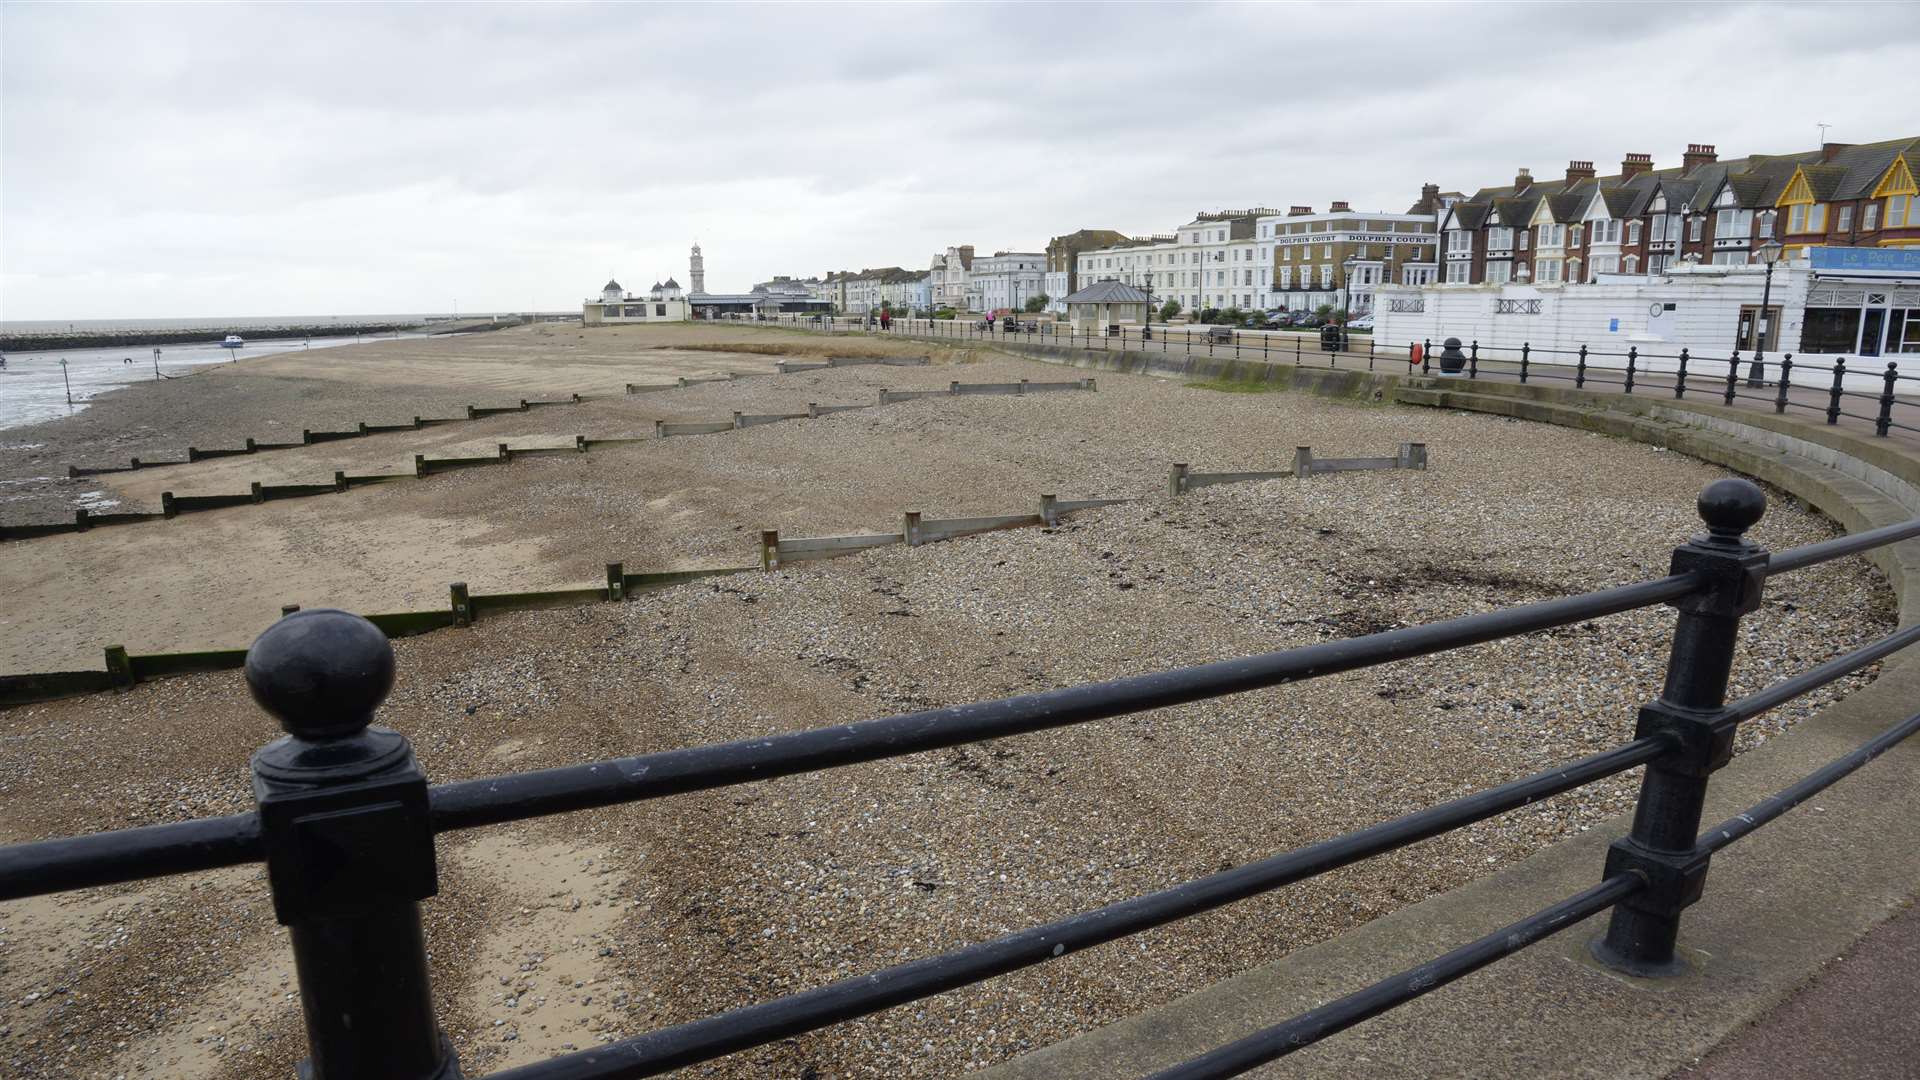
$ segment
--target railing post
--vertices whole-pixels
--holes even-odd
[[[1775,405],[1776,414],[1784,414],[1788,401],[1788,394],[1793,364],[1792,354],[1788,353],[1783,356],[1780,367],[1780,379],[1778,384]]]
[[[363,618],[328,608],[288,614],[254,641],[244,671],[255,700],[290,734],[257,751],[252,760],[253,784],[276,919],[289,929],[311,1053],[300,1074],[311,1080],[458,1080],[459,1064],[434,1015],[418,902],[437,893],[437,872],[426,780],[405,737],[370,722],[395,682],[395,658],[385,634]]]
[[[1637,361],[1637,346],[1630,346],[1627,356],[1627,364],[1624,383],[1624,392],[1628,395],[1632,395],[1634,387]]]
[[[1689,351],[1688,347],[1682,347],[1678,359],[1678,370],[1675,389],[1675,399],[1683,399],[1686,390],[1687,368],[1689,357]]]
[[[1431,364],[1430,359],[1432,348],[1430,339],[1423,339],[1421,363],[1421,370],[1423,375],[1430,374],[1430,370]]]
[[[1527,383],[1530,357],[1530,343],[1523,342],[1521,353],[1519,380],[1522,384]]]
[[[1730,406],[1735,402],[1739,372],[1740,354],[1735,350],[1729,357],[1729,369],[1723,394],[1725,404]]]
[[[1674,550],[1671,573],[1696,575],[1703,582],[1697,592],[1674,603],[1679,612],[1661,697],[1640,709],[1636,737],[1665,736],[1668,752],[1647,765],[1630,835],[1611,844],[1604,874],[1639,873],[1648,886],[1616,906],[1605,936],[1592,944],[1593,955],[1607,966],[1638,976],[1674,975],[1687,968],[1675,951],[1681,910],[1700,899],[1708,866],[1708,854],[1696,846],[1709,775],[1730,761],[1737,722],[1728,720],[1723,710],[1741,617],[1760,606],[1768,552],[1745,539],[1744,533],[1766,512],[1766,497],[1756,485],[1743,479],[1724,479],[1707,486],[1698,498],[1698,509],[1709,530]]]
[[[1477,379],[1477,354],[1478,350],[1477,339],[1473,339],[1470,344],[1468,373],[1470,379]]]
[[[1889,361],[1884,376],[1884,390],[1879,402],[1880,406],[1875,425],[1875,436],[1886,437],[1890,434],[1892,408],[1895,402],[1895,389],[1898,376],[1897,363]]]
[[[1845,372],[1845,363],[1843,358],[1836,358],[1833,373],[1833,379],[1830,391],[1830,400],[1826,413],[1828,425],[1837,425],[1841,410],[1841,401],[1843,390],[1843,380]]]
[[[1576,370],[1576,388],[1583,388],[1586,374],[1587,358],[1588,350],[1586,345],[1582,344],[1579,349]]]

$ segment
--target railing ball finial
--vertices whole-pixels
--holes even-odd
[[[380,629],[364,618],[338,609],[310,609],[287,615],[259,636],[249,649],[244,673],[254,699],[293,737],[314,741],[351,736],[367,728],[395,682],[395,658],[390,642]]]
[[[1697,501],[1698,513],[1708,527],[1711,539],[1724,543],[1738,543],[1748,529],[1760,520],[1766,509],[1766,495],[1755,483],[1742,478],[1726,478],[1714,482],[1702,490]]]

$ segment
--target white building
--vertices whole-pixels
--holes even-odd
[[[1015,252],[999,251],[990,256],[974,258],[971,268],[967,294],[975,299],[969,310],[981,311],[1022,310],[1028,299],[1045,292],[1046,256],[1040,252]]]
[[[1082,283],[1112,279],[1152,290],[1157,306],[1174,299],[1189,313],[1211,307],[1253,310],[1266,305],[1271,279],[1272,242],[1256,236],[1256,222],[1264,215],[1277,215],[1276,211],[1261,209],[1200,214],[1171,234],[1084,252],[1078,259]]]
[[[583,324],[590,325],[609,323],[686,322],[690,317],[690,306],[678,283],[670,278],[664,283],[657,282],[646,295],[636,296],[623,290],[616,280],[609,280],[602,290],[599,299],[583,301]]]
[[[967,295],[974,255],[974,247],[970,245],[948,247],[944,254],[937,254],[932,259],[930,269],[932,298],[934,306],[962,310],[972,310],[967,307]]]

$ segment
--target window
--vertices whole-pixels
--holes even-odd
[[[1716,239],[1744,239],[1751,234],[1752,211],[1747,210],[1724,209],[1717,212],[1715,231]]]
[[[1501,260],[1488,262],[1485,269],[1485,282],[1489,284],[1503,284],[1511,280],[1512,266],[1508,261]]]
[[[1576,224],[1569,227],[1567,239],[1568,245],[1572,247],[1577,247],[1581,245],[1582,226]]]
[[[1566,239],[1566,226],[1558,224],[1547,224],[1539,226],[1539,247],[1543,249],[1557,249],[1564,246]]]
[[[1324,264],[1319,267],[1320,273],[1320,287],[1325,288],[1330,287],[1332,283],[1333,273],[1333,269],[1331,265]]]
[[[1838,212],[1837,227],[1838,231],[1845,233],[1850,231],[1852,226],[1853,206],[1850,204],[1839,208]]]
[[[1788,234],[1821,233],[1826,232],[1826,204],[1817,203],[1813,204],[1797,204],[1791,207]],[[1889,199],[1890,207],[1888,217],[1890,225],[1893,218],[1891,207],[1893,200]]]
[[[1293,271],[1291,267],[1279,269],[1279,287],[1282,289],[1288,289],[1292,287],[1292,283]]]
[[[1631,245],[1639,245],[1642,241],[1642,223],[1639,219],[1629,222],[1627,229],[1627,243]]]
[[[1880,206],[1879,202],[1870,202],[1864,205],[1862,217],[1862,231],[1875,231],[1879,225]]]
[[[1769,210],[1760,214],[1757,219],[1757,237],[1762,240],[1770,239],[1773,235],[1774,220],[1776,215],[1774,211]]]
[[[666,305],[662,304],[655,304],[655,315],[663,317],[667,314]]]
[[[1517,250],[1524,251],[1528,250],[1531,233],[1531,229],[1521,229],[1518,234],[1517,239]]]
[[[1695,215],[1689,219],[1688,240],[1693,241],[1702,240],[1704,215]]]
[[[1618,243],[1620,238],[1620,221],[1613,219],[1606,219],[1592,221],[1589,226],[1590,240],[1592,244]]]
[[[1648,270],[1649,274],[1661,274],[1665,269],[1669,260],[1669,256],[1665,254],[1650,255],[1648,266]]]
[[[1651,227],[1650,242],[1661,243],[1667,239],[1667,216],[1661,215],[1652,218]]]
[[[1511,250],[1513,243],[1513,231],[1511,227],[1502,227],[1489,228],[1487,242],[1488,251],[1501,250]]]
[[[1470,253],[1472,249],[1472,234],[1467,230],[1456,230],[1447,231],[1447,246],[1449,253]]]
[[[1331,259],[1333,256],[1333,246],[1329,244],[1322,245],[1321,257],[1325,259]]]
[[[1619,266],[1619,260],[1617,256],[1595,256],[1590,262],[1588,279],[1591,283],[1599,275],[1617,273]]]
[[[1560,282],[1563,265],[1563,259],[1536,259],[1535,264],[1535,280],[1541,284],[1550,284]]]
[[[1726,251],[1713,253],[1712,265],[1746,265],[1749,261],[1749,255],[1745,250],[1738,251]]]
[[[1895,195],[1887,197],[1886,228],[1903,228],[1912,221],[1912,206],[1914,195]]]
[[[1624,273],[1631,274],[1637,273],[1638,269],[1639,259],[1638,255],[1627,255],[1624,260]]]
[[[1469,283],[1470,263],[1465,261],[1457,261],[1448,263],[1446,270],[1446,281],[1450,284],[1460,284]]]

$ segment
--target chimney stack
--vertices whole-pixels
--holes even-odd
[[[1827,142],[1822,146],[1821,163],[1831,163],[1839,152],[1854,144]]]
[[[1642,174],[1651,172],[1653,167],[1650,154],[1640,153],[1628,153],[1624,156],[1621,166],[1621,179],[1626,180]]]
[[[1335,201],[1330,204],[1329,213],[1350,212],[1350,204],[1346,201]]]
[[[1712,144],[1689,144],[1683,159],[1683,169],[1689,171],[1704,165],[1715,163],[1717,159],[1716,147]]]
[[[1592,161],[1571,160],[1568,164],[1565,176],[1566,184],[1570,187],[1581,180],[1590,180],[1595,177],[1596,171]]]
[[[1295,205],[1290,207],[1287,216],[1304,216],[1313,214],[1311,206]]]
[[[1518,168],[1514,183],[1515,195],[1519,194],[1532,185],[1533,181],[1528,168]]]

